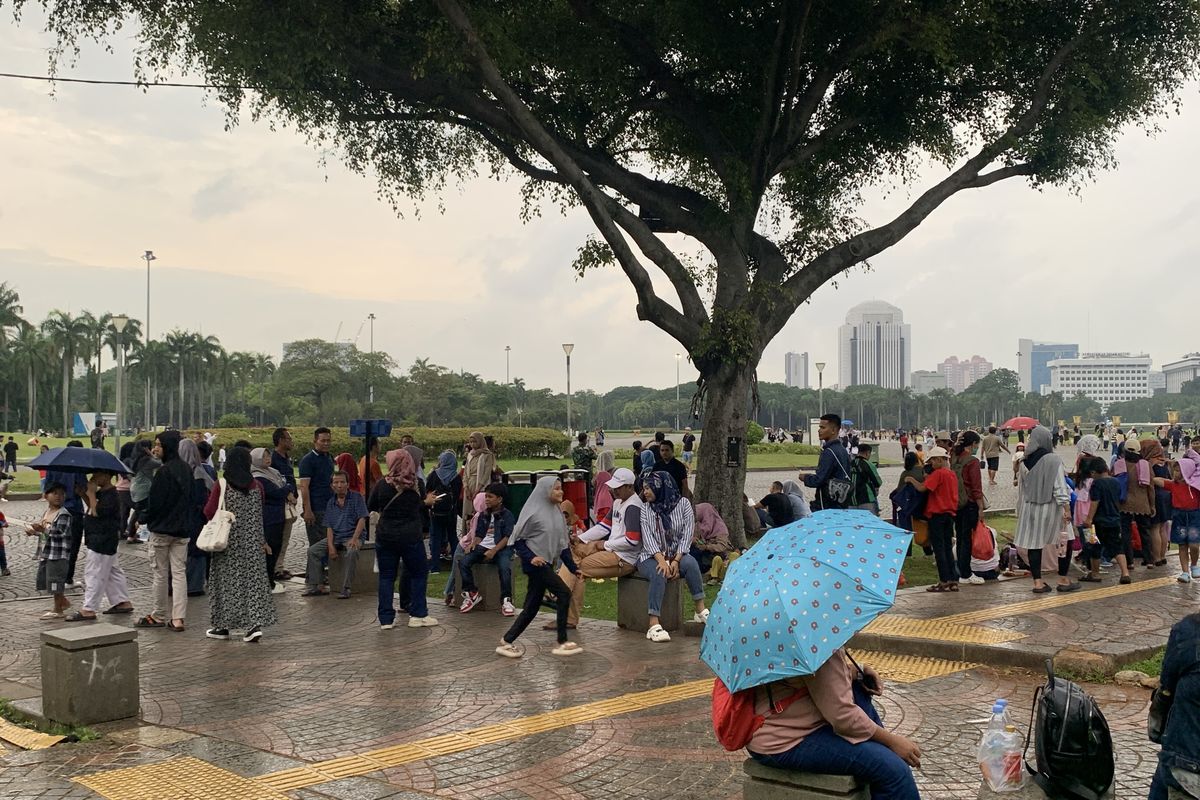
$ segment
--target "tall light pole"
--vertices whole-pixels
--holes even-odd
[[[151,296],[150,289],[150,263],[157,258],[151,250],[146,250],[142,258],[146,261],[147,267],[146,298],[146,310],[145,323],[143,328],[145,344],[147,348],[151,340],[150,323],[150,300]],[[147,375],[145,382],[144,417],[144,427],[149,429],[151,421],[150,403],[151,397],[150,381]],[[143,363],[143,373],[145,371]]]
[[[563,343],[562,347],[566,357],[567,391],[567,427],[568,435],[572,435],[571,416],[571,388],[570,377],[571,355],[574,345],[569,343]]]
[[[369,399],[370,404],[374,403],[374,373],[375,369],[374,360],[373,328],[376,317],[375,313],[368,313],[368,319],[370,322],[370,335],[369,344],[371,357],[370,362]]]
[[[511,346],[506,345],[504,349],[506,354],[506,385],[511,385],[510,372],[510,358]]]
[[[675,354],[676,362],[676,386],[675,409],[675,430],[680,431],[680,391],[679,387],[680,379],[680,365],[682,356],[679,352]]]
[[[823,416],[825,412],[823,402],[823,371],[826,365],[826,362],[816,362],[815,365],[818,371],[819,389],[819,416]]]
[[[123,333],[129,321],[129,317],[123,313],[112,317],[111,324],[117,335],[118,369],[116,378],[116,394],[115,439],[116,449],[119,455],[121,445],[121,430],[123,422],[123,415],[124,361]]]

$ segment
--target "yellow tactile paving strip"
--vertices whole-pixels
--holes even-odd
[[[11,723],[6,720],[0,719],[0,738],[5,742],[24,750],[36,750],[48,748],[63,740],[65,736],[55,736],[24,728]]]
[[[925,639],[977,644],[997,644],[1025,638],[1023,633],[970,625],[949,623],[943,618],[919,619],[889,614],[878,617],[863,629],[864,633],[920,639]]]
[[[193,757],[183,757],[156,764],[106,771],[75,779],[74,781],[111,800],[289,800],[286,795],[267,785],[225,770]]]
[[[1055,592],[1042,598],[943,617],[937,618],[939,622],[962,625],[993,620],[1009,616],[1050,610],[1077,603],[1094,601],[1178,584],[1175,576],[1140,581],[1133,583],[1064,594]]]
[[[361,775],[377,770],[460,752],[495,743],[707,695],[712,691],[712,679],[706,679],[612,698],[487,726],[425,739],[261,776],[258,781],[276,790],[291,791],[342,778]]]
[[[975,663],[895,654],[879,652],[854,650],[852,654],[859,663],[871,665],[886,681],[898,683],[912,683],[972,669],[980,665]]]

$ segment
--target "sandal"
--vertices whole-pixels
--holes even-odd
[[[494,652],[499,655],[514,659],[522,657],[523,653],[522,649],[511,643],[502,643],[500,646],[496,647]]]
[[[947,591],[945,584],[937,583],[938,584],[933,584],[927,587],[926,591],[930,593],[939,593]]]
[[[160,628],[165,627],[165,623],[155,619],[152,615],[147,615],[137,620],[133,627],[140,628]]]
[[[1033,588],[1031,593],[1039,593],[1037,594],[1048,593],[1053,591],[1053,587],[1048,584],[1043,584],[1043,586],[1039,588]]]
[[[182,632],[186,629],[184,625],[175,625],[172,620],[165,624],[165,627],[173,632]]]
[[[557,624],[554,620],[543,625],[543,630],[557,630]],[[564,626],[568,630],[574,630],[578,627],[574,624],[568,623]]]
[[[93,622],[97,620],[97,616],[87,616],[79,611],[74,611],[62,618],[67,622]]]
[[[134,610],[132,606],[124,607],[118,606],[114,606],[101,613],[108,615],[130,614]]]
[[[951,582],[947,584],[945,591],[952,592],[959,592],[959,582]]]
[[[308,597],[323,596],[331,594],[328,590],[322,590],[318,588],[304,591],[301,595],[303,597]]]
[[[552,654],[559,656],[571,656],[583,652],[583,648],[574,642],[569,641],[559,645],[551,650]]]
[[[1101,582],[1102,579],[1100,577],[1089,574],[1082,576],[1078,579],[1081,582]]]

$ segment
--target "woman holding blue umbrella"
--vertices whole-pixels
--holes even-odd
[[[699,565],[689,551],[694,537],[695,523],[694,513],[690,502],[683,499],[673,478],[667,472],[651,471],[642,474],[642,495],[646,510],[643,520],[643,547],[637,567],[639,574],[649,582],[648,601],[649,626],[646,636],[652,642],[670,642],[670,635],[661,625],[659,617],[666,590],[667,581],[682,576],[687,584],[695,605],[695,622],[706,622],[709,614],[704,603],[704,585]]]

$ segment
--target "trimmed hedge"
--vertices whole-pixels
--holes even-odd
[[[821,448],[810,444],[790,443],[761,443],[748,446],[748,454],[777,454],[781,453],[803,455],[820,455]]]
[[[570,440],[566,435],[550,429],[538,428],[497,427],[481,429],[484,434],[493,436],[500,458],[564,457],[570,451]],[[461,456],[464,443],[474,428],[433,428],[423,427],[407,428],[393,427],[392,435],[379,441],[381,454],[399,447],[401,437],[407,434],[412,435],[416,444],[424,450],[427,462],[435,459],[442,450],[450,449]],[[255,447],[272,447],[271,439],[274,428],[213,428],[199,430],[211,432],[216,438],[217,446],[231,446],[238,440],[247,440]],[[347,427],[331,428],[333,442],[330,452],[335,455],[348,451],[357,458],[362,455],[364,439],[350,436]],[[294,441],[293,454],[298,458],[305,453],[311,444],[316,426],[290,426]],[[183,433],[190,435],[196,431],[189,430]]]

